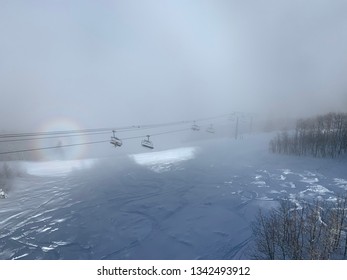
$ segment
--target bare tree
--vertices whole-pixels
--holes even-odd
[[[295,132],[291,135],[287,132],[278,133],[277,137],[270,141],[269,146],[271,152],[287,154],[304,155],[311,155],[315,157],[326,157],[328,156],[333,158],[347,152],[347,113],[330,113],[325,115],[307,119],[301,119],[297,121]]]
[[[337,197],[336,202],[326,202],[318,200],[312,201],[300,201],[300,207],[288,200],[282,200],[278,209],[272,209],[265,214],[260,210],[252,225],[252,229],[255,242],[255,251],[254,256],[259,259],[330,259],[334,258],[341,259],[345,259],[347,254],[347,225],[346,221],[347,199],[346,194]]]

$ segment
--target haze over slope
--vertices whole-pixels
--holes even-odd
[[[345,76],[347,68],[347,3],[343,0],[280,0],[208,1],[204,0],[182,1],[113,1],[109,0],[45,1],[5,0],[0,2],[0,33],[2,40],[0,47],[0,118],[7,121],[2,123],[1,129],[16,131],[35,131],[52,128],[50,123],[64,120],[66,130],[70,127],[66,122],[85,128],[123,125],[201,117],[234,111],[244,111],[264,114],[269,117],[308,115],[330,111],[342,111],[347,107],[347,86]]]

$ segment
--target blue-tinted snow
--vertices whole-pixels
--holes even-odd
[[[93,159],[83,160],[65,160],[67,161],[61,160],[52,161],[34,162],[21,162],[21,168],[26,170],[26,173],[30,175],[41,176],[62,176],[76,170],[85,169],[93,166],[97,160]]]
[[[39,163],[24,163],[30,175],[16,180],[15,186],[5,199],[0,199],[0,259],[249,259],[252,242],[250,224],[259,208],[268,209],[277,205],[277,200],[283,198],[290,199],[300,207],[298,197],[308,199],[319,198],[333,201],[336,194],[347,188],[346,159],[320,159],[270,154],[267,150],[269,135],[248,137],[242,140],[224,139],[197,142],[182,148],[120,157],[113,149],[111,158],[98,160]]]

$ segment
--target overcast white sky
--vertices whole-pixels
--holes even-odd
[[[329,111],[347,111],[347,1],[343,0],[160,0],[135,1],[87,0],[0,0],[0,107],[1,129],[28,131],[36,129],[46,122],[60,118],[70,119],[87,128],[118,126],[136,123],[157,122],[195,118],[237,111],[257,112],[287,116],[308,115]]]

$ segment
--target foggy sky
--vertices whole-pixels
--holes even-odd
[[[162,1],[61,0],[41,1],[0,0],[0,107],[1,129],[31,131],[51,119],[64,118],[73,120],[86,128],[117,126],[139,123],[148,123],[196,118],[237,111],[260,113],[270,116],[303,116],[330,111],[347,111],[347,0],[219,0],[214,1],[200,0]]]

